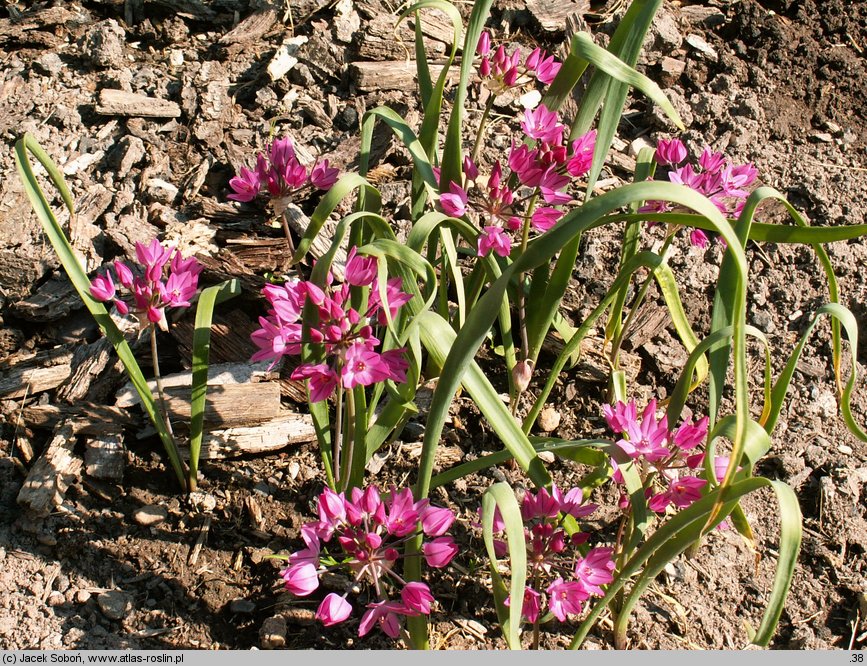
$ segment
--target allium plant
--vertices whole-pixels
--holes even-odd
[[[577,487],[564,493],[553,484],[550,493],[544,488],[535,493],[526,491],[520,506],[527,557],[527,583],[523,593],[522,618],[533,627],[533,648],[539,649],[540,623],[553,616],[561,623],[582,615],[587,599],[604,594],[602,586],[612,582],[615,565],[612,557],[613,549],[609,547],[594,547],[583,554],[577,549],[588,542],[590,533],[572,530],[571,536],[563,525],[567,518],[580,519],[590,516],[599,506],[584,501],[583,491]],[[508,551],[507,542],[500,538],[494,538],[493,545],[496,555],[502,558]],[[500,535],[505,529],[505,523],[497,508],[493,518],[493,532]],[[505,607],[511,607],[511,596],[504,600]]]
[[[327,627],[349,620],[353,609],[347,597],[356,590],[365,609],[359,624],[358,635],[364,636],[377,626],[391,638],[403,637],[409,646],[413,646],[410,638],[403,628],[404,618],[430,614],[434,598],[428,586],[420,581],[407,582],[398,570],[408,542],[413,536],[426,537],[420,551],[428,566],[439,569],[447,566],[459,551],[452,537],[446,535],[456,517],[449,509],[434,506],[426,499],[415,501],[411,489],[391,487],[385,495],[374,485],[362,490],[354,487],[347,498],[344,492],[338,493],[326,488],[318,498],[319,520],[305,523],[300,530],[306,548],[288,555],[288,565],[282,572],[285,588],[297,596],[306,597],[318,590],[321,573],[339,571],[348,573],[353,583],[343,593],[329,592],[320,603],[315,617]]]
[[[232,193],[228,195],[229,199],[240,202],[250,202],[262,195],[267,197],[273,208],[275,215],[280,217],[285,235],[290,248],[295,248],[284,212],[288,202],[294,197],[299,197],[312,190],[327,191],[336,183],[339,175],[338,169],[331,167],[328,160],[317,161],[310,167],[305,166],[298,158],[293,140],[288,137],[272,139],[265,152],[256,153],[255,168],[241,167],[239,174],[230,179],[229,183]]]
[[[360,407],[354,390],[390,381],[398,383],[406,382],[409,365],[404,347],[383,349],[381,337],[388,335],[387,323],[397,318],[401,309],[412,297],[401,290],[401,278],[389,278],[384,285],[379,285],[376,258],[358,254],[354,246],[347,256],[343,281],[337,281],[330,270],[323,288],[308,280],[291,280],[281,285],[267,285],[261,290],[270,306],[267,315],[259,318],[260,327],[250,337],[259,349],[252,357],[253,361],[271,360],[272,366],[285,356],[301,356],[304,345],[315,347],[319,352],[314,360],[305,360],[292,371],[292,379],[307,381],[311,404],[334,398],[336,418],[331,456],[324,458],[329,474],[336,486],[347,487],[351,477],[358,480],[361,471],[355,454],[365,446],[365,432],[358,427],[367,420],[356,412]],[[308,312],[307,326],[302,319],[306,308]]]

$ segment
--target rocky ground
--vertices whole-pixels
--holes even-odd
[[[322,482],[313,443],[203,463],[203,497],[196,506],[181,502],[163,465],[157,439],[141,435],[141,416],[114,398],[124,379],[76,298],[30,210],[14,167],[12,145],[24,131],[32,133],[61,167],[79,204],[69,231],[90,272],[157,234],[175,238],[205,261],[207,281],[241,277],[246,293],[218,317],[212,359],[229,363],[248,359],[262,276],[286,268],[283,233],[262,223],[262,211],[227,203],[227,180],[267,142],[271,126],[348,171],[357,163],[359,119],[365,110],[386,103],[415,123],[420,116],[412,90],[411,28],[393,36],[393,8],[381,0],[300,0],[277,6],[225,0],[129,0],[117,2],[10,4],[0,22],[0,174],[0,592],[0,646],[7,648],[111,648],[390,647],[383,637],[356,638],[354,625],[327,631],[312,623],[313,603],[289,599],[281,591],[271,553],[294,548]],[[688,126],[683,137],[694,150],[708,143],[736,159],[755,162],[762,182],[777,188],[816,225],[864,224],[867,207],[867,6],[845,0],[664,2],[639,67],[662,85]],[[820,326],[800,365],[762,474],[787,481],[797,490],[806,523],[802,554],[773,648],[864,648],[867,610],[866,504],[867,447],[849,434],[838,415],[831,373],[828,326]],[[772,580],[777,533],[773,497],[759,494],[743,503],[756,531],[759,561],[732,531],[710,534],[696,558],[677,560],[653,585],[632,619],[632,647],[665,649],[734,648],[746,644],[747,622],[756,627]],[[779,366],[828,292],[810,248],[751,244],[750,322],[768,334]],[[490,648],[503,646],[482,568],[470,557],[431,582],[441,606],[433,613],[433,645],[445,648]],[[640,363],[638,395],[664,397],[686,357],[652,298],[646,327],[627,347]],[[564,23],[543,0],[497,0],[489,25],[496,39],[556,50],[564,41]],[[617,250],[612,232],[587,233],[565,310],[579,320],[610,281]],[[551,400],[560,419],[552,433],[566,438],[600,431],[602,387],[568,372]],[[604,177],[628,181],[637,148],[674,130],[658,112],[639,99],[630,102]],[[708,325],[709,296],[722,250],[713,243],[706,251],[684,246],[671,259],[697,331]],[[24,510],[16,501],[27,473],[47,446],[56,439],[70,443],[59,485],[64,498],[42,517]],[[471,519],[491,479],[524,480],[506,467],[453,484],[436,498],[461,512],[456,534],[469,552],[482,546]],[[441,468],[499,446],[466,399],[460,402],[440,453]],[[845,304],[865,323],[867,290],[861,275],[867,251],[861,240],[829,246]],[[385,133],[374,147],[380,189],[396,211],[408,197],[407,156]],[[383,454],[377,480],[411,475],[422,428],[415,427]],[[619,9],[575,0],[566,11],[604,42]],[[189,367],[191,319],[184,318],[162,340],[169,371]],[[450,32],[434,14],[422,23],[431,59],[446,53]],[[85,455],[96,439],[115,452],[114,469],[99,471]],[[301,411],[299,387],[285,377],[269,377],[281,388],[283,410]],[[857,420],[867,422],[864,380],[860,380],[852,408]],[[610,626],[602,622],[586,647],[610,646]],[[570,631],[544,634],[543,644],[553,649],[569,642]],[[576,470],[558,462],[552,472],[565,483]],[[782,222],[780,210],[769,205],[760,217]],[[858,346],[859,373],[864,378],[867,348]]]

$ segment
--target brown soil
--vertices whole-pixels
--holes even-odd
[[[266,142],[270,118],[312,151],[353,168],[359,113],[384,102],[417,119],[416,102],[403,90],[361,90],[344,66],[360,58],[360,35],[389,11],[376,0],[331,4],[314,0],[291,3],[299,64],[273,83],[265,70],[276,49],[292,32],[278,21],[262,36],[237,48],[218,41],[256,8],[244,2],[186,0],[179,15],[162,0],[124,17],[124,4],[83,2],[74,9],[38,5],[22,16],[10,7],[10,20],[0,19],[0,133],[8,148],[0,159],[0,380],[34,352],[95,341],[98,331],[71,296],[16,177],[11,148],[18,135],[29,130],[64,169],[76,199],[106,197],[93,216],[91,268],[126,252],[141,231],[201,218],[214,229],[222,263],[209,264],[208,280],[217,281],[233,265],[249,289],[237,316],[254,317],[261,306],[252,298],[263,273],[282,269],[279,233],[216,205],[225,202],[228,177]],[[22,437],[39,452],[52,433],[19,419],[25,405],[62,403],[57,388],[0,402],[0,648],[251,648],[276,632],[289,648],[388,648],[393,644],[379,634],[358,640],[354,623],[326,631],[309,620],[316,601],[292,600],[280,591],[277,562],[264,556],[298,547],[299,525],[312,518],[311,503],[323,485],[315,444],[298,446],[270,455],[203,463],[203,489],[216,503],[207,516],[179,499],[157,441],[126,430],[126,472],[120,484],[77,477],[57,512],[37,521],[22,513],[15,501],[23,481]],[[817,225],[864,224],[867,207],[867,5],[847,1],[709,0],[664,4],[640,67],[662,83],[689,127],[684,137],[694,149],[705,144],[757,165],[763,182],[779,189]],[[789,482],[797,490],[806,527],[795,582],[772,647],[781,649],[865,647],[867,447],[849,434],[836,410],[827,326],[820,326],[802,361],[761,474]],[[633,648],[740,648],[747,643],[747,625],[757,626],[772,581],[777,534],[775,499],[761,492],[743,503],[757,536],[759,562],[734,532],[711,533],[694,559],[679,558],[652,586],[631,622]],[[432,644],[445,648],[503,648],[486,581],[481,542],[471,524],[484,489],[494,480],[528,483],[509,467],[458,481],[435,497],[460,513],[456,535],[464,546],[456,566],[430,580],[440,604],[432,616]],[[751,245],[750,323],[765,331],[777,353],[777,369],[828,292],[809,248]],[[574,320],[585,316],[610,280],[617,252],[614,232],[588,233],[565,309]],[[628,348],[642,359],[637,398],[663,397],[672,387],[686,355],[664,321]],[[602,433],[601,388],[566,373],[551,400],[563,418],[554,434],[566,438]],[[671,260],[697,331],[706,330],[712,286],[722,250],[683,247]],[[458,402],[440,466],[498,449],[499,443],[466,400]],[[96,113],[94,103],[101,88],[123,88],[179,103],[177,120],[112,117]],[[830,246],[845,303],[863,324],[867,315],[867,290],[860,275],[867,251],[860,240]],[[497,34],[556,49],[563,33],[545,32],[522,0],[496,2],[490,25]],[[637,98],[619,130],[622,141],[667,136],[672,127]],[[419,427],[391,447],[377,483],[411,478],[419,448]],[[384,200],[405,197],[406,158],[384,135],[377,156],[385,163]],[[77,399],[109,405],[123,378],[111,367]],[[168,519],[154,527],[138,525],[132,516],[141,506],[165,506]],[[186,364],[184,346],[165,336],[166,363],[178,370]],[[567,645],[573,625],[543,634],[546,648]],[[610,627],[602,623],[588,639],[587,647],[610,647]],[[863,380],[852,404],[856,420],[867,422]],[[565,485],[577,472],[571,463],[554,463],[552,473]],[[664,57],[685,62],[683,75],[669,76]],[[48,291],[61,297],[40,309],[35,298]],[[153,184],[154,177],[180,188],[176,196]],[[864,377],[867,348],[859,347],[859,371]],[[770,206],[761,213],[774,222],[780,211]],[[260,507],[263,520],[256,524],[251,504]],[[592,27],[610,33],[611,23]]]

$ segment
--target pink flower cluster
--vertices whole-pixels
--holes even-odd
[[[533,231],[543,233],[553,227],[565,212],[560,208],[573,200],[567,189],[574,178],[580,178],[590,170],[597,133],[593,130],[573,141],[570,149],[564,141],[566,126],[560,122],[557,113],[541,105],[535,109],[525,111],[521,126],[527,137],[536,143],[532,148],[526,143],[513,143],[507,161],[509,172],[505,173],[499,161],[495,162],[487,179],[480,178],[477,165],[467,156],[464,161],[464,184],[449,183],[449,191],[440,195],[440,208],[448,215],[455,217],[471,216],[476,219],[482,230],[479,237],[477,250],[478,256],[487,256],[492,251],[503,258],[510,255],[513,242],[512,235],[521,230],[526,220]],[[517,177],[519,187],[516,191],[509,187],[510,173]],[[540,196],[543,204],[535,205]]]
[[[604,405],[603,410],[607,421],[612,430],[623,436],[616,444],[639,464],[640,473],[647,486],[646,494],[651,510],[663,514],[670,505],[680,509],[687,507],[700,498],[708,481],[695,475],[704,463],[704,453],[698,450],[707,437],[709,418],[705,417],[694,423],[684,422],[675,430],[669,430],[666,416],[657,417],[655,399],[648,404],[639,418],[635,400],[628,403],[619,402],[614,406]],[[723,477],[729,458],[721,456],[714,459],[715,474],[719,480]],[[613,480],[623,484],[623,476],[612,459],[615,471]],[[621,497],[621,506],[625,508],[628,498]]]
[[[321,363],[304,363],[294,370],[291,376],[297,380],[309,380],[310,401],[318,402],[329,398],[339,384],[347,389],[374,384],[389,379],[399,383],[406,382],[407,361],[404,348],[378,352],[380,341],[374,334],[372,321],[386,326],[385,305],[381,302],[375,259],[357,255],[354,246],[348,254],[344,283],[335,284],[331,273],[324,290],[310,281],[294,280],[281,285],[266,285],[262,291],[271,306],[266,317],[259,317],[260,328],[252,333],[251,338],[259,349],[252,357],[253,361],[271,360],[275,364],[283,355],[300,355],[303,338],[302,313],[307,302],[312,302],[318,310],[318,324],[308,329],[308,342],[324,345],[326,361]],[[387,280],[385,290],[389,315],[394,318],[400,308],[412,298],[401,290],[401,278]],[[352,286],[370,287],[366,311],[360,313],[349,304]]]
[[[491,55],[492,44],[490,32],[484,31],[480,37],[476,52],[482,57],[478,70],[479,74],[485,83],[495,94],[508,88],[522,85],[532,80],[531,75],[544,84],[549,84],[554,80],[562,65],[553,55],[549,56],[540,48],[534,49],[521,64],[521,51],[516,48],[511,54],[507,54],[504,46],[500,46]]]
[[[395,565],[400,556],[400,546],[417,533],[420,522],[422,534],[432,539],[422,545],[422,555],[430,567],[444,568],[458,552],[452,537],[445,535],[456,518],[450,510],[433,506],[426,499],[415,502],[411,490],[392,487],[390,493],[384,497],[376,487],[371,486],[363,491],[357,488],[351,491],[351,499],[327,489],[318,498],[319,520],[305,524],[300,531],[306,547],[289,556],[289,565],[282,573],[286,589],[298,596],[311,595],[319,587],[319,574],[327,569],[322,562],[331,563],[335,566],[347,566],[356,582],[365,582],[372,587],[378,601],[368,603],[359,627],[359,636],[365,636],[376,624],[391,638],[399,637],[403,616],[429,615],[434,598],[427,585],[421,582],[405,582],[395,570]],[[318,608],[316,616],[326,627],[346,621],[353,609],[346,596],[331,592],[325,596]],[[333,541],[339,546],[339,552],[323,553],[323,545]],[[399,602],[387,595],[400,587]]]
[[[728,217],[739,217],[749,193],[748,187],[754,183],[758,173],[756,168],[750,163],[735,165],[728,161],[722,153],[714,152],[707,145],[697,160],[697,167],[685,160],[690,156],[686,147],[679,139],[659,140],[654,158],[660,166],[669,167],[668,178],[673,183],[684,185],[709,198],[722,213]],[[665,212],[672,210],[672,204],[664,201],[649,201],[640,211]],[[707,246],[708,236],[703,230],[693,229],[689,235],[692,244],[703,248]]]
[[[581,532],[568,536],[562,526],[565,516],[570,515],[577,519],[587,517],[599,507],[595,504],[585,503],[581,489],[573,488],[564,495],[554,484],[550,493],[544,487],[536,493],[527,492],[522,499],[521,511],[524,522],[528,562],[527,578],[530,582],[525,589],[522,615],[527,622],[534,623],[544,614],[542,610],[545,602],[553,615],[562,623],[571,615],[579,615],[583,610],[583,603],[593,596],[604,596],[602,586],[612,582],[615,565],[612,558],[613,548],[592,548],[584,557],[571,555],[567,551],[568,546],[577,546],[588,541],[589,534]],[[494,539],[495,553],[501,557],[506,553],[507,545],[503,540]],[[505,527],[498,509],[494,517],[494,532],[501,532]],[[567,572],[574,575],[574,580],[567,580],[562,576]]]
[[[291,192],[302,188],[309,184],[320,190],[329,190],[336,181],[339,173],[337,169],[330,167],[327,159],[317,163],[309,170],[299,162],[292,140],[288,137],[274,140],[268,148],[267,155],[258,152],[255,170],[243,166],[239,175],[232,178],[229,184],[233,192],[227,198],[242,202],[249,202],[256,198],[263,189],[273,198],[285,197]]]
[[[115,282],[110,271],[98,276],[91,282],[90,291],[94,298],[102,302],[112,302],[120,314],[125,315],[132,311],[141,321],[159,325],[161,329],[166,329],[165,307],[189,307],[197,292],[198,278],[203,268],[195,258],[184,259],[174,247],[165,247],[155,238],[149,245],[136,242],[136,254],[141,265],[133,268],[120,261],[113,262],[119,287]],[[126,295],[120,295],[119,286],[127,291]],[[165,269],[168,268],[168,277],[164,280]]]

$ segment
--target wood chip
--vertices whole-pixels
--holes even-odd
[[[99,94],[99,99],[96,105],[96,112],[103,115],[114,115],[134,117],[146,117],[175,118],[181,116],[181,108],[174,102],[114,89],[102,89]]]
[[[69,485],[79,476],[82,464],[81,460],[73,455],[76,438],[71,424],[63,422],[58,427],[46,450],[31,469],[17,497],[17,503],[34,516],[41,517],[47,516],[62,503]]]
[[[85,445],[85,455],[84,459],[85,471],[87,475],[97,479],[116,481],[122,481],[126,460],[122,434],[114,434],[87,438]]]
[[[200,459],[224,459],[246,454],[261,454],[273,452],[292,444],[313,441],[316,435],[312,420],[308,414],[285,413],[283,416],[257,426],[238,427],[212,431],[204,435]]]
[[[366,62],[352,62],[349,67],[351,77],[360,91],[367,92],[382,90],[404,90],[412,88],[416,85],[416,64],[412,62],[400,61]],[[458,79],[461,68],[454,66],[449,69],[449,83],[455,83]],[[432,79],[436,79],[442,71],[442,65],[431,65],[430,70]]]
[[[583,14],[590,11],[590,0],[526,0],[527,9],[539,23],[543,30],[550,32],[565,32],[568,17],[573,14]]]
[[[7,398],[16,398],[41,392],[55,388],[64,382],[72,373],[72,353],[65,348],[50,354],[39,354],[33,359],[15,366],[0,374],[0,397]]]

